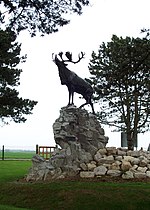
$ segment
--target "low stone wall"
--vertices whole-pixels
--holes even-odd
[[[80,164],[81,171],[80,172],[80,177],[85,178],[91,178],[105,176],[118,177],[122,177],[123,179],[144,178],[150,177],[150,152],[146,151],[131,151],[121,148],[109,147],[105,147],[107,148],[99,149],[97,152],[94,156],[93,160],[88,163],[84,163]]]
[[[33,164],[28,175],[27,174],[26,180],[29,181],[47,180],[56,179],[62,179],[68,177],[76,177],[87,178],[112,177],[119,177],[123,179],[132,179],[136,178],[139,179],[150,178],[150,151],[131,151],[121,148],[110,147],[106,147],[98,150],[93,157],[87,158],[83,159],[86,153],[85,152],[80,161],[78,161],[78,165],[76,160],[73,166],[65,165],[65,161],[64,157],[59,155],[59,162],[57,157],[56,161],[56,166],[51,164],[53,157],[48,161],[46,161],[38,155],[34,156],[32,159]],[[71,157],[73,156],[69,153]]]
[[[32,159],[32,166],[26,178],[27,181],[49,180],[53,179],[57,179],[71,177],[79,177],[86,178],[106,176],[115,177],[121,177],[124,179],[143,178],[150,177],[150,152],[138,151],[128,151],[122,148],[106,147],[109,138],[105,135],[105,131],[101,126],[96,116],[87,112],[86,110],[78,108],[74,106],[61,107],[59,118],[58,116],[53,125],[53,129],[54,137],[56,143],[61,149],[57,148],[50,159],[47,161],[38,155],[35,155]]]

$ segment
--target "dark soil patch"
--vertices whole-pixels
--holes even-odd
[[[89,182],[98,182],[115,183],[134,183],[139,182],[146,183],[150,183],[150,178],[146,177],[148,178],[140,179],[136,178],[130,179],[122,179],[121,177],[117,177],[103,176],[96,178],[98,177],[92,178],[82,178],[78,176],[74,177],[69,177],[61,179],[56,179],[37,181],[33,182],[35,181],[30,181],[30,183],[44,183],[59,182],[72,181]],[[17,180],[17,182],[22,183],[26,183],[28,182],[24,179],[26,178],[21,178],[23,179]]]

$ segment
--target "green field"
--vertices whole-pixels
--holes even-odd
[[[35,151],[5,151],[4,154],[4,159],[30,159],[35,155]],[[0,159],[2,159],[2,151],[0,151]]]
[[[60,180],[42,183],[28,183],[24,182],[22,178],[24,177],[31,165],[31,161],[16,161],[0,161],[0,210],[16,210],[20,209],[47,210],[59,210],[63,209],[72,210],[117,210],[150,210],[150,182],[126,182],[122,183],[116,182],[104,182],[96,180]]]

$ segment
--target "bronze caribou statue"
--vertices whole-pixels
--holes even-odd
[[[81,108],[86,105],[89,104],[91,105],[92,111],[94,115],[95,113],[92,101],[91,100],[93,93],[93,89],[89,83],[83,79],[81,78],[75,73],[67,68],[67,66],[66,62],[70,62],[75,64],[79,62],[84,56],[85,55],[82,51],[80,56],[80,54],[79,53],[79,58],[77,61],[73,61],[72,58],[72,53],[68,52],[65,53],[67,60],[64,60],[63,57],[63,52],[61,52],[57,55],[59,55],[59,59],[58,56],[53,54],[53,60],[56,65],[57,65],[61,82],[62,85],[66,85],[68,89],[69,93],[69,101],[68,105],[72,105],[73,104],[74,92],[81,94],[86,101],[87,102],[83,104],[78,108]]]

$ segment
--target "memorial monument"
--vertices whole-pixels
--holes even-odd
[[[122,179],[150,179],[150,151],[131,151],[124,148],[106,147],[109,138],[105,136],[104,130],[101,126],[95,114],[93,105],[91,100],[93,92],[92,87],[84,80],[79,77],[73,72],[68,69],[66,62],[72,62],[72,53],[66,52],[67,60],[63,60],[62,57],[63,53],[59,53],[60,60],[55,54],[54,61],[58,68],[61,84],[68,86],[69,96],[69,102],[67,106],[61,108],[59,117],[55,121],[53,125],[53,130],[55,142],[58,146],[48,161],[47,161],[42,157],[36,154],[32,159],[32,166],[26,178],[26,181],[40,181],[56,179],[61,179],[70,177],[91,178],[112,177],[122,177]],[[85,98],[86,102],[78,108],[73,104],[73,95],[75,91],[80,94]],[[92,112],[91,114],[82,107],[87,104],[91,104]],[[85,53],[81,53],[81,55],[76,63],[80,61],[83,57]]]
[[[53,125],[53,129],[54,137],[55,141],[58,146],[57,151],[56,149],[51,158],[47,161],[38,155],[34,156],[32,159],[33,165],[27,177],[27,181],[34,180],[46,180],[50,179],[70,177],[79,175],[80,171],[85,167],[83,166],[93,160],[94,156],[99,149],[103,149],[106,145],[108,141],[108,137],[105,136],[104,130],[101,126],[95,114],[95,113],[92,101],[93,90],[90,84],[88,83],[66,67],[67,66],[66,62],[78,63],[84,56],[83,51],[76,62],[72,60],[72,55],[69,51],[65,53],[67,60],[62,59],[63,53],[60,51],[58,59],[58,55],[55,55],[53,61],[57,65],[60,79],[62,85],[66,85],[68,89],[69,93],[69,102],[67,106],[61,108],[60,112],[60,116],[56,120]],[[86,101],[85,103],[78,108],[74,105],[73,100],[74,92],[81,94]],[[82,108],[89,103],[92,109],[92,114]]]

